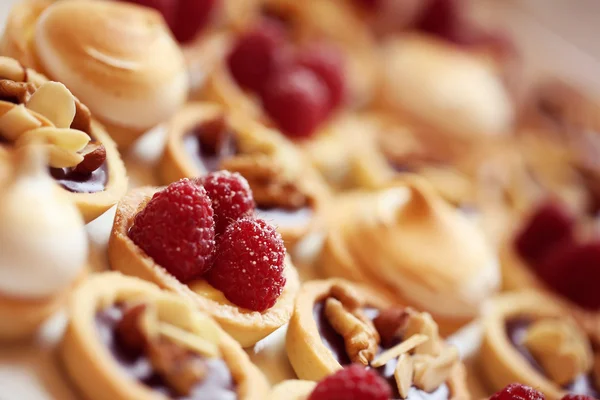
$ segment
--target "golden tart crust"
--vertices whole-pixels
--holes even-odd
[[[332,289],[336,288],[342,293],[348,293],[359,306],[368,306],[380,309],[386,309],[395,304],[378,292],[367,287],[340,279],[319,280],[304,283],[296,299],[293,316],[289,323],[286,341],[286,349],[291,363],[299,378],[311,381],[318,381],[336,372],[342,367],[322,341],[317,324],[314,319],[313,310],[315,304],[331,296]],[[466,372],[462,363],[456,363],[452,369],[450,377],[447,383],[451,393],[451,399],[470,399],[466,385]]]
[[[503,294],[496,297],[487,304],[486,313],[482,320],[483,328],[483,340],[480,352],[480,366],[492,390],[499,390],[510,383],[519,382],[538,389],[546,395],[553,399],[559,399],[567,393],[531,365],[515,348],[508,339],[505,328],[507,321],[519,317],[563,319],[570,318],[563,308],[552,299],[537,291],[529,290],[530,291],[512,292]],[[598,337],[590,336],[592,340],[598,341]]]
[[[127,275],[135,276],[154,283],[162,288],[176,293],[191,301],[201,310],[207,313],[219,323],[221,327],[244,347],[250,347],[289,321],[293,310],[293,302],[300,285],[298,274],[287,256],[284,273],[287,281],[284,289],[276,303],[272,308],[262,313],[241,308],[229,302],[222,293],[202,280],[190,283],[193,288],[180,282],[141,250],[128,236],[128,232],[136,215],[158,189],[146,187],[133,190],[121,200],[117,208],[114,224],[109,241],[108,254],[111,267]]]
[[[114,142],[99,123],[89,116],[89,110],[76,99],[77,109],[76,119],[81,118],[80,122],[85,125],[85,118],[90,118],[86,133],[95,141],[101,143],[104,147],[106,152],[107,178],[104,190],[92,193],[79,193],[63,190],[66,196],[77,205],[85,221],[90,222],[99,216],[116,203],[126,191],[128,182],[124,165]],[[20,66],[18,62],[10,58],[2,57],[0,61],[0,77],[15,82],[20,82],[31,84],[34,91],[49,82],[46,77],[31,69]],[[42,127],[50,127],[54,126],[47,118],[33,111],[28,112],[40,122]],[[0,113],[4,114],[15,106],[15,104],[0,100]],[[0,158],[7,156],[12,152],[11,146],[0,145],[4,151],[0,151]]]
[[[209,172],[190,155],[184,144],[184,137],[197,126],[218,118],[225,118],[225,122],[241,148],[240,156],[246,159],[238,171],[235,164],[227,161],[234,161],[237,155],[224,158],[220,163],[222,168],[239,172],[247,178],[256,198],[260,197],[260,191],[265,190],[263,181],[259,175],[266,168],[271,169],[277,181],[270,183],[273,187],[280,186],[285,192],[287,185],[307,199],[303,207],[310,207],[312,214],[305,223],[294,226],[277,226],[288,248],[317,227],[321,211],[329,195],[327,187],[318,174],[300,152],[278,132],[270,129],[255,121],[229,111],[219,105],[212,103],[190,103],[178,112],[171,121],[167,133],[167,139],[163,155],[159,164],[159,175],[162,183],[167,184],[183,178],[191,178],[205,175]],[[250,174],[257,173],[256,180]]]
[[[125,276],[114,272],[93,275],[73,293],[68,306],[69,324],[60,347],[60,355],[69,376],[87,398],[94,400],[115,399],[154,399],[156,394],[144,385],[124,375],[105,346],[99,339],[94,320],[96,313],[104,308],[126,300],[146,300],[152,302],[164,298],[174,306],[189,308],[188,304],[184,302],[178,303],[174,295],[160,290],[157,286],[139,279]],[[268,394],[268,385],[262,373],[251,362],[240,346],[211,320],[207,319],[203,322],[215,325],[210,327],[218,332],[218,346],[237,384],[239,399],[263,399]],[[200,313],[194,310],[192,313]]]

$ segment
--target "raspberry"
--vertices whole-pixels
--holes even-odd
[[[215,237],[213,211],[210,200],[204,188],[198,186],[186,178],[170,185],[165,189],[155,194],[145,207],[135,216],[134,223],[129,232],[129,236],[134,242],[160,265],[182,282],[186,282],[203,274],[210,269],[215,247]]]
[[[285,248],[280,235],[276,232],[275,228],[263,220],[246,217],[231,223],[220,238],[217,245],[217,251],[214,264],[207,277],[210,284],[222,291],[228,300],[241,307],[261,312],[268,309],[274,305],[283,290],[286,280],[283,274],[285,254]]]
[[[534,264],[543,258],[543,257],[552,247],[565,240],[571,240],[575,221],[565,208],[558,203],[550,201],[544,204],[536,210],[527,223],[522,231],[518,234],[515,244],[517,252],[525,259]]]
[[[341,104],[344,98],[346,89],[345,87],[344,64],[343,56],[337,48],[323,43],[319,43],[302,50],[297,57],[297,63],[302,66],[307,68],[314,72],[326,85],[329,93],[329,104],[328,111],[333,110]]]
[[[568,395],[563,396],[561,400],[596,400],[596,399],[590,396],[582,395],[570,394],[566,394]]]
[[[545,400],[545,396],[541,393],[533,388],[517,383],[514,383],[507,386],[503,389],[492,396],[489,400]]]
[[[584,308],[592,310],[600,310],[600,294],[597,289],[597,283],[600,279],[600,239],[583,244],[579,244],[572,242],[566,242],[548,254],[540,264],[538,273],[547,284],[558,293]]]
[[[388,400],[393,396],[390,387],[387,382],[372,370],[367,370],[362,365],[354,364],[341,370],[319,382],[307,400]]]
[[[252,192],[246,179],[238,173],[232,173],[228,171],[219,171],[208,174],[207,176],[194,180],[194,182],[204,187],[212,202],[212,206],[214,211],[215,231],[217,235],[222,234],[230,223],[250,214],[253,212],[255,205]]]
[[[279,23],[268,20],[264,20],[257,26],[253,29],[239,37],[233,48],[227,60],[230,71],[233,77],[240,86],[257,92],[261,91],[269,76],[276,70],[278,63],[278,59],[283,53],[281,49],[285,43],[285,32]]]
[[[185,43],[190,41],[195,38],[200,31],[207,25],[212,15],[219,4],[219,0],[179,0],[176,14],[175,21],[170,27],[176,39],[181,43]]]
[[[303,67],[295,66],[279,71],[269,79],[262,94],[263,107],[270,116],[286,134],[295,137],[307,137],[314,133],[319,124],[324,120],[329,106],[329,97],[327,87],[313,71]]]
[[[464,27],[469,24],[465,20],[465,15],[462,0],[432,0],[428,6],[423,12],[417,24],[417,29],[453,42],[459,41],[464,31]]]

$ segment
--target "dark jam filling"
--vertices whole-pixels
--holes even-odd
[[[184,136],[183,141],[185,150],[193,158],[200,169],[205,170],[210,173],[218,170],[222,160],[229,157],[235,156],[238,152],[238,147],[233,133],[226,129],[223,130],[216,135],[212,132],[206,131],[201,124]],[[310,207],[304,207],[296,209],[292,209],[279,207],[262,207],[259,203],[256,210],[259,216],[279,227],[285,228],[289,228],[303,225],[312,217],[313,211]],[[205,140],[206,136],[212,136],[211,140]]]
[[[91,173],[83,174],[75,172],[73,168],[50,168],[50,175],[65,189],[74,193],[95,193],[104,191],[108,182],[108,168],[106,160],[100,167]]]
[[[116,327],[123,317],[123,309],[118,306],[112,306],[98,312],[95,317],[96,327],[100,340],[111,353],[126,375],[142,383],[155,391],[175,400],[202,400],[206,399],[221,400],[232,400],[237,399],[236,387],[227,364],[221,359],[203,359],[206,364],[207,370],[206,375],[203,380],[197,383],[188,396],[179,396],[171,389],[163,378],[155,372],[150,361],[145,354],[134,354],[120,343],[116,336]]]
[[[535,320],[524,317],[519,317],[506,322],[505,330],[509,341],[513,346],[533,368],[546,377],[544,370],[529,351],[524,344],[524,339],[528,328]],[[600,398],[600,390],[595,386],[594,379],[591,373],[587,375],[581,374],[572,382],[562,388],[570,393],[591,396],[595,398]]]
[[[321,338],[326,347],[330,350],[335,359],[343,366],[352,364],[345,350],[345,346],[343,338],[334,329],[326,318],[324,310],[324,301],[314,303],[313,316],[316,322],[319,332]],[[450,398],[450,392],[447,384],[442,384],[434,391],[429,393],[412,386],[406,400],[446,400]],[[376,369],[377,373],[385,379],[391,387],[394,399],[401,399],[394,376],[394,372],[397,362],[395,358],[383,366]],[[376,308],[366,308],[362,310],[370,320],[375,319],[379,312]],[[380,346],[378,354],[398,344],[393,342],[390,347]]]

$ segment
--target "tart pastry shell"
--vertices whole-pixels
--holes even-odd
[[[109,261],[112,268],[128,275],[135,276],[154,283],[162,288],[178,294],[192,302],[202,311],[207,313],[217,321],[221,327],[244,347],[250,347],[289,321],[293,310],[293,302],[299,288],[299,278],[296,270],[287,257],[285,267],[286,285],[277,302],[273,307],[263,313],[243,309],[228,302],[220,302],[196,293],[187,285],[180,282],[152,259],[129,238],[128,232],[133,223],[135,216],[158,189],[145,187],[133,190],[121,200],[117,208],[113,229],[110,236],[108,250]]]

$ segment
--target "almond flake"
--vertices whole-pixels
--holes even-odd
[[[412,385],[414,369],[413,362],[411,356],[406,353],[402,353],[398,359],[396,367],[394,371],[394,376],[398,389],[400,396],[405,399],[408,395],[410,389]]]
[[[420,334],[415,334],[410,337],[406,340],[389,349],[382,353],[371,362],[371,366],[377,368],[382,366],[394,358],[395,358],[414,349],[417,346],[427,341],[428,337],[424,335]]]
[[[10,141],[15,141],[22,134],[27,131],[41,127],[41,122],[36,118],[22,105],[14,106],[14,107],[0,117],[0,135],[9,140]]]
[[[76,112],[75,98],[67,88],[62,83],[54,82],[46,82],[35,91],[29,100],[26,105],[27,108],[42,115],[52,122],[57,128],[68,128],[74,119]]]
[[[217,358],[220,354],[219,349],[217,345],[209,341],[175,326],[167,323],[162,322],[158,324],[158,330],[159,334],[169,339],[175,343],[188,349],[210,358]]]

